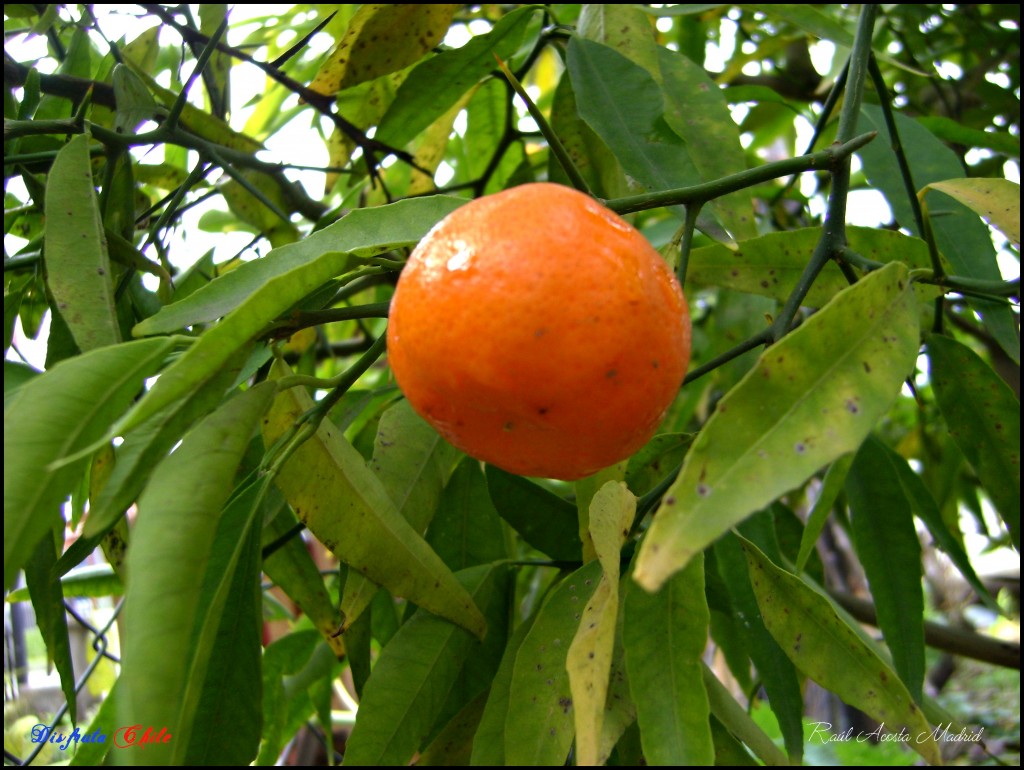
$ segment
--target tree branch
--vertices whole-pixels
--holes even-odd
[[[1020,670],[1020,644],[985,636],[972,632],[924,620],[925,643],[929,646],[961,656],[1007,668]],[[869,601],[841,593],[831,592],[831,597],[857,620],[877,627],[878,622],[874,605]]]

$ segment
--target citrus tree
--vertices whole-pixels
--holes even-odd
[[[942,567],[982,606],[1011,619],[1016,611],[977,572],[978,539],[1015,555],[1019,546],[1019,186],[1019,26],[1019,6],[289,5],[257,18],[223,5],[51,6],[5,5],[5,298],[4,573],[9,602],[29,602],[69,703],[53,722],[104,735],[151,727],[151,739],[74,743],[76,763],[273,763],[305,724],[337,737],[346,764],[788,764],[832,744],[896,741],[934,764],[958,742],[983,742],[984,727],[944,708],[928,675],[937,650],[1019,669],[1019,650],[951,622],[937,630]],[[454,300],[445,285],[417,289],[421,327],[447,335],[443,355],[388,330],[389,305],[412,249],[443,219],[449,229],[453,276],[478,249],[491,250],[502,277]],[[588,468],[589,425],[635,424],[632,411],[576,375],[592,367],[646,399],[647,360],[663,349],[689,371],[669,375],[669,398],[637,445],[615,433],[610,467]],[[470,388],[478,412],[505,398],[554,422],[536,395],[554,393],[586,420],[515,444],[521,463],[459,439]],[[65,604],[71,596],[117,598],[101,639],[117,634],[116,679],[95,711],[79,712],[75,696],[92,671],[73,670]],[[623,300],[630,288],[597,268],[613,230],[635,228],[686,305],[633,325],[654,298]],[[538,181],[575,189],[618,217],[591,221],[562,200],[521,196],[489,222],[456,217],[469,202]],[[572,307],[596,296],[610,315],[527,369],[515,340],[553,338]],[[811,682],[860,715],[855,722],[826,721],[808,699]],[[457,384],[435,402],[443,420],[415,398],[426,374]],[[621,372],[596,359],[612,337],[634,352]],[[553,441],[573,471],[532,477]],[[397,385],[386,344],[416,359]],[[550,266],[541,306],[519,303]],[[668,324],[684,329],[693,351],[658,337]]]

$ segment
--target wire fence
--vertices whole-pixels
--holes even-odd
[[[5,606],[4,621],[5,765],[31,765],[50,744],[50,736],[62,734],[61,728],[69,714],[70,704],[59,687],[55,687],[50,678],[32,677],[33,673],[43,674],[45,670],[35,670],[29,648],[29,637],[35,625],[30,604],[26,602],[15,602]],[[73,664],[76,674],[74,692],[80,723],[90,707],[101,702],[106,693],[94,694],[88,690],[89,683],[105,660],[116,665],[120,663],[111,631],[121,610],[123,598],[114,607],[106,621],[98,624],[92,616],[99,607],[92,601],[74,602],[65,600],[64,607],[67,617]],[[27,725],[23,717],[34,716],[39,720],[31,726],[27,735],[19,735],[20,729]],[[87,649],[94,653],[88,663]]]

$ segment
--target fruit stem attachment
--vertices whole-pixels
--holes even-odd
[[[519,81],[501,58],[494,54],[500,69],[517,95],[524,101],[528,111],[548,143],[550,149],[565,172],[569,180],[574,188],[589,195],[592,194],[587,183],[572,161],[567,151],[543,114],[530,97]]]

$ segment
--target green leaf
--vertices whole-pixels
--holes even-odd
[[[620,553],[629,533],[636,510],[636,499],[623,482],[609,480],[594,494],[589,507],[589,531],[602,572],[598,585],[584,609],[581,621],[567,653],[566,665],[573,699],[577,757],[580,765],[598,765],[607,760],[607,754],[602,753],[601,739],[609,687],[619,603],[619,573]]]
[[[710,616],[704,591],[704,568],[702,556],[698,556],[689,566],[672,577],[660,592],[649,595],[630,580],[624,590],[624,613],[623,634],[626,668],[631,696],[635,704],[645,759],[648,765],[688,766],[713,763],[714,753],[709,722],[710,710],[702,678],[701,657],[707,642]]]
[[[111,737],[118,727],[117,718],[117,706],[123,686],[119,677],[114,683],[110,690],[103,699],[86,732],[90,735],[98,734]],[[81,741],[69,763],[72,766],[100,766],[104,764],[104,760],[112,746],[112,741]]]
[[[146,85],[138,75],[129,67],[123,64],[116,64],[111,74],[117,108],[115,113],[114,130],[123,134],[135,134],[140,124],[157,119],[156,102]]]
[[[661,88],[649,72],[612,48],[589,40],[573,37],[569,43],[567,65],[575,93],[580,115],[617,157],[625,172],[649,191],[668,189],[695,184],[701,181],[682,139],[670,129],[663,116],[664,106]]]
[[[525,542],[553,559],[561,561],[580,562],[582,553],[582,543],[579,532],[576,507],[525,478],[511,474],[488,464],[485,469],[490,496],[500,516],[516,530]]]
[[[8,407],[20,390],[21,386],[42,373],[32,367],[18,362],[5,360],[3,380],[4,388],[4,410],[6,411]]]
[[[953,534],[944,520],[935,500],[924,481],[910,466],[906,459],[884,444],[879,442],[880,447],[888,456],[889,462],[895,470],[903,491],[915,515],[925,523],[937,546],[943,550],[983,601],[994,611],[999,612],[998,604],[978,577],[962,544]]]
[[[866,575],[875,604],[879,625],[892,656],[893,664],[914,700],[921,703],[925,663],[921,550],[910,507],[896,471],[880,441],[870,435],[855,456],[846,480],[847,499],[851,510],[851,528],[856,551]]]
[[[252,154],[264,149],[262,143],[243,133],[234,130],[225,121],[206,111],[186,102],[180,116],[180,125],[189,131],[210,142],[238,151]],[[158,103],[169,109],[174,105],[178,98],[178,94],[170,89],[163,88],[145,69],[130,58],[124,61],[146,85]]]
[[[735,249],[719,244],[696,248],[691,253],[687,271],[687,285],[714,286],[770,297],[785,302],[796,286],[822,234],[821,228],[805,228],[783,232],[771,233],[740,243]],[[849,226],[846,230],[850,247],[866,258],[886,263],[900,261],[913,268],[926,268],[930,266],[930,259],[925,241],[895,231]],[[805,306],[820,308],[849,285],[838,265],[830,261],[815,280],[804,301]]]
[[[769,17],[785,21],[801,30],[821,39],[830,41],[846,48],[852,48],[854,41],[852,32],[837,22],[831,16],[814,6],[795,4],[771,4],[764,6],[757,6],[756,9]]]
[[[96,598],[123,595],[124,589],[122,581],[109,564],[94,564],[76,567],[61,578],[60,583],[64,598]],[[28,588],[19,588],[7,594],[5,601],[9,603],[29,600]],[[55,584],[53,573],[61,570],[58,562],[47,575],[48,581]]]
[[[559,138],[573,164],[593,194],[604,199],[626,196],[629,191],[628,184],[617,160],[601,139],[582,119],[579,114],[571,79],[567,77],[561,77],[554,93],[550,119],[551,128]],[[553,153],[549,159],[549,181],[571,187],[571,181]],[[623,7],[604,4],[599,7]],[[598,7],[600,4],[592,4],[587,7]]]
[[[484,620],[472,600],[445,565],[399,512],[381,482],[336,426],[325,420],[320,425],[315,435],[299,446],[277,475],[276,481],[295,513],[316,537],[344,563],[391,592],[468,629],[482,638],[485,630]],[[298,418],[315,405],[303,388],[290,388],[279,395],[263,425],[264,441],[269,448],[293,426]],[[277,378],[290,372],[280,361],[272,368],[272,377]]]
[[[1020,548],[1020,403],[1008,385],[976,354],[964,345],[950,338],[932,334],[925,339],[931,367],[931,380],[938,404],[953,440],[971,464],[1007,527],[1015,547]]]
[[[309,86],[311,90],[324,95],[333,95],[342,90],[396,71],[413,64],[439,44],[447,32],[454,13],[460,6],[453,4],[367,4],[360,6],[352,18],[345,34],[321,66]]]
[[[711,722],[716,743],[716,762],[720,753],[728,754],[730,759],[738,759],[740,764],[757,764],[751,761],[745,761],[745,753],[740,745],[730,742],[727,736],[714,728],[719,725],[748,747],[767,766],[789,765],[788,759],[734,698],[730,692],[718,679],[706,664],[702,664],[704,686],[707,693],[712,718]]]
[[[374,138],[378,141],[402,148],[456,104],[463,95],[495,69],[495,54],[504,60],[510,58],[518,48],[525,29],[536,9],[530,6],[517,9],[503,16],[489,33],[475,37],[459,49],[444,52],[424,61],[412,70],[400,87],[395,99],[381,121]]]
[[[294,738],[294,734],[314,713],[314,705],[309,693],[310,687],[323,677],[331,677],[340,666],[333,653],[316,630],[300,628],[268,645],[263,656],[263,742],[255,764],[260,766],[273,765],[279,758],[286,744]]]
[[[751,577],[737,535],[730,533],[714,544],[715,564],[729,595],[730,603],[739,625],[740,632],[744,635],[751,660],[756,668],[781,731],[787,752],[795,764],[802,760],[803,744],[802,722],[803,698],[796,670],[767,629],[751,584]],[[767,511],[747,521],[752,523],[763,517],[768,518]]]
[[[234,475],[258,421],[276,392],[273,383],[260,384],[236,397],[199,423],[184,439],[180,447],[160,464],[139,503],[139,509],[126,559],[127,585],[122,617],[124,632],[122,690],[118,711],[122,724],[157,725],[173,735],[171,742],[125,748],[118,757],[161,764],[180,764],[188,752],[200,691],[214,644],[208,631],[216,632],[216,621],[226,602],[226,581],[234,567],[217,543],[223,508],[233,488]],[[228,521],[248,512],[242,507],[236,507]],[[239,548],[238,540],[228,546]]]
[[[470,764],[476,766],[505,766],[505,726],[508,715],[510,692],[516,656],[532,626],[537,615],[532,615],[517,627],[509,639],[497,670],[491,684],[487,700],[473,743]]]
[[[108,531],[143,490],[153,470],[188,428],[215,408],[237,376],[238,367],[228,366],[195,391],[170,404],[127,435],[116,451],[116,461],[110,476],[98,496],[91,500],[91,508],[83,529],[83,537],[94,540]]]
[[[415,413],[408,401],[402,400],[384,412],[378,424],[373,456],[369,465],[382,483],[388,495],[400,513],[418,534],[423,533],[435,512],[441,493],[458,452],[449,444],[424,420]],[[352,623],[371,601],[377,590],[377,585],[353,569],[346,577],[341,603],[341,612],[345,620],[345,627]]]
[[[822,686],[836,693],[843,701],[885,724],[886,731],[896,734],[906,733],[911,736],[907,743],[931,764],[941,764],[941,757],[927,721],[896,674],[836,613],[829,601],[794,576],[777,567],[751,544],[744,542],[743,546],[750,566],[752,582],[765,625],[799,670]]]
[[[842,489],[853,458],[853,453],[841,457],[831,464],[825,474],[820,492],[807,521],[801,540],[798,554],[795,564],[798,573],[803,571],[812,553],[837,497]]]
[[[478,462],[465,456],[457,465],[437,504],[437,511],[426,534],[427,541],[449,568],[455,571],[508,558],[505,542],[505,530],[490,497],[486,480]]]
[[[1020,248],[1020,185],[1005,179],[973,178],[963,178],[931,183],[922,190],[921,194],[930,189],[945,193],[971,209],[983,217],[994,227],[999,230],[1016,246]]]
[[[667,433],[654,436],[643,448],[629,459],[624,479],[635,494],[640,495],[654,488],[657,483],[661,481],[675,468],[680,465],[695,437],[693,434],[675,433]]]
[[[475,741],[475,736],[487,699],[487,691],[481,693],[446,724],[441,731],[420,754],[416,762],[417,766],[469,766]]]
[[[266,484],[256,482],[235,498],[221,515],[207,567],[201,595],[207,601],[197,615],[206,621],[196,628],[194,642],[196,654],[189,672],[188,697],[184,709],[193,719],[186,750],[179,747],[178,754],[186,766],[247,765],[257,756],[262,730],[262,609],[260,541],[261,503]]]
[[[72,138],[54,160],[48,177],[46,198],[45,257],[48,284],[62,315],[67,321],[78,347],[83,351],[118,343],[121,339],[115,308],[114,292],[107,246],[92,178],[88,136],[79,135]]]
[[[171,339],[154,339],[127,343],[98,349],[60,363],[24,384],[5,415],[4,436],[4,557],[5,587],[9,588],[38,541],[60,521],[60,506],[76,486],[89,463],[88,456],[55,468],[51,464],[94,445],[107,431],[111,423],[125,410],[142,387],[144,380],[155,372],[174,343]]]
[[[944,142],[962,145],[969,148],[985,148],[1014,157],[1019,157],[1021,153],[1020,136],[1015,136],[1007,131],[987,131],[962,125],[947,117],[941,116],[919,116],[914,118],[931,133]]]
[[[659,50],[650,19],[641,8],[627,4],[586,4],[581,8],[576,33],[583,39],[601,44],[613,49],[647,71],[659,82],[661,77],[658,54]]]
[[[439,195],[405,200],[374,208],[354,210],[337,222],[308,236],[299,242],[274,249],[263,258],[244,263],[198,289],[180,301],[162,308],[159,313],[139,323],[132,332],[138,336],[171,332],[194,324],[208,322],[226,315],[240,306],[269,281],[314,262],[332,252],[345,253],[362,258],[372,257],[400,247],[414,245],[443,217],[465,203],[465,199]],[[350,263],[341,260],[342,270]]]
[[[682,55],[664,48],[658,48],[665,103],[664,118],[673,131],[685,141],[687,151],[702,181],[707,182],[746,170],[747,165],[738,127],[731,114],[723,92],[703,68]],[[753,199],[749,188],[714,199],[710,205],[734,239],[740,241],[755,238],[758,233],[754,215]]]
[[[673,572],[684,567],[691,557],[744,518],[800,484],[825,464],[857,448],[898,396],[903,381],[913,369],[918,351],[917,309],[906,267],[896,262],[874,272],[842,292],[803,325],[767,350],[749,373],[721,401],[691,447],[678,478],[664,498],[640,550],[635,577],[646,590],[656,590]]]
[[[408,764],[425,739],[469,657],[475,655],[480,645],[470,634],[449,622],[421,610],[405,623],[383,651],[364,690],[358,720],[348,742],[345,757],[345,765]],[[506,586],[508,573],[504,566],[481,565],[464,571],[458,576],[467,591],[483,610],[492,630],[498,634],[507,614]]]
[[[546,600],[517,654],[511,681],[505,734],[504,758],[507,766],[561,765],[566,761],[574,735],[574,710],[566,664],[569,646],[578,629],[584,608],[595,590],[602,574],[600,562],[595,560],[566,577]]]
[[[278,547],[264,559],[263,569],[269,579],[286,594],[313,623],[340,659],[345,654],[345,644],[337,633],[341,625],[341,616],[325,585],[324,580],[301,535],[293,531],[299,522],[276,489],[268,492],[268,502],[279,511],[264,528],[263,537],[264,548],[281,538],[290,535],[289,539]]]
[[[940,253],[950,266],[952,274],[973,278],[998,281],[1002,278],[989,230],[970,209],[935,190],[929,194],[926,201],[932,215],[931,223]],[[964,177],[964,168],[958,156],[916,121],[897,113],[894,117],[913,177],[915,190],[936,182]],[[873,141],[858,151],[867,177],[871,184],[885,195],[899,224],[913,233],[919,235],[904,182],[895,155],[888,141]],[[969,297],[968,302],[982,317],[988,329],[1014,361],[1019,362],[1019,341],[1014,313],[1003,303]],[[880,108],[874,105],[863,105],[859,131],[878,130],[881,136],[888,135]]]
[[[45,644],[48,664],[52,664],[59,675],[61,690],[67,703],[71,722],[76,725],[78,720],[74,669],[61,581],[53,579],[52,571],[57,560],[56,545],[53,537],[43,537],[36,545],[25,565],[25,581],[30,595],[36,623]]]
[[[206,93],[206,101],[209,110],[213,115],[225,116],[230,109],[230,70],[233,62],[230,55],[221,51],[216,51],[211,56],[202,74]],[[200,24],[200,32],[208,37],[213,37],[222,23],[226,22],[229,16],[229,8],[227,3],[201,3],[198,9]]]

